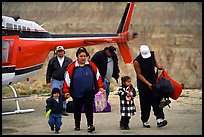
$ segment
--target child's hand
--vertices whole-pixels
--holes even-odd
[[[129,92],[125,92],[127,93],[126,96],[129,97],[130,97],[130,93]]]
[[[131,90],[129,86],[128,88],[127,86],[126,91],[130,91]]]
[[[127,95],[127,97],[132,97],[132,93],[130,92],[128,92]]]

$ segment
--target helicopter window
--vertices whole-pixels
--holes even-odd
[[[17,26],[18,25],[14,24],[14,30],[17,30]]]
[[[14,40],[10,39],[6,39],[8,40],[2,40],[2,64],[5,63],[10,63],[12,58],[11,58],[13,50],[13,48]]]
[[[21,26],[19,24],[18,26],[18,30],[21,30]]]
[[[25,26],[22,27],[24,32],[25,30],[26,32],[26,27]]]
[[[11,29],[9,30],[13,29],[13,25],[10,23],[6,23],[6,25],[7,29]]]
[[[9,43],[7,41],[3,40],[2,41],[2,62],[8,62],[8,57],[9,47]]]
[[[31,28],[27,27],[27,31],[30,31],[30,29]]]

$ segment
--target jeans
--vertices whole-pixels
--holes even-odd
[[[54,125],[56,130],[60,130],[60,128],[62,124],[62,115],[60,114],[52,114],[52,112],[49,116],[49,118],[48,123],[50,127],[54,127]]]
[[[108,97],[110,92],[110,81],[109,80],[105,78],[104,81],[104,87],[106,91],[106,101],[108,101]]]
[[[62,87],[63,87],[64,80],[58,81],[60,80],[53,79],[52,82],[52,90],[55,88],[59,88],[62,95],[64,95],[62,91]],[[67,110],[66,109],[66,100],[64,100],[63,103],[63,109]]]

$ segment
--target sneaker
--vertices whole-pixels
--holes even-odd
[[[59,131],[55,131],[56,134],[59,134]]]
[[[164,120],[160,122],[157,122],[157,127],[162,127],[167,125],[167,120]]]
[[[51,126],[51,131],[54,131],[54,126]]]
[[[80,131],[80,128],[79,127],[75,127],[75,131]]]
[[[143,123],[143,127],[148,128],[150,128],[151,127],[149,122],[148,121]]]
[[[63,109],[62,111],[62,115],[67,116],[68,116],[68,112],[67,114],[66,110]]]
[[[88,129],[87,128],[88,132],[92,132],[95,131],[95,127],[92,125],[87,127],[89,128]]]

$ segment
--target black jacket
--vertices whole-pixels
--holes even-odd
[[[101,51],[96,52],[91,59],[92,63],[93,61],[94,63],[97,67],[99,69],[100,75],[102,76],[103,82],[107,71],[107,60],[108,60],[107,56],[105,52],[105,50],[101,50]],[[112,77],[118,82],[119,74],[120,71],[118,65],[118,58],[116,54],[114,53],[112,58],[113,60],[114,65]]]
[[[47,69],[46,78],[46,83],[50,83],[51,81],[51,79],[62,80],[64,80],[64,74],[68,65],[72,62],[72,59],[65,56],[64,61],[62,67],[61,67],[57,58],[57,56],[53,57],[49,60],[49,61]]]
[[[59,103],[52,97],[48,98],[46,101],[46,112],[50,109],[51,109],[51,113],[56,114],[61,114],[63,109],[63,101],[67,99],[63,96],[65,95],[60,95],[59,99]]]

